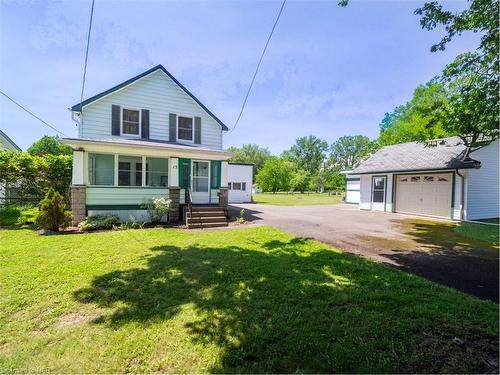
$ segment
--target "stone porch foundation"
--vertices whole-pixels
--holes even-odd
[[[171,206],[171,210],[169,213],[169,222],[177,222],[179,221],[180,209],[180,187],[170,187],[169,190],[169,199],[172,201]]]
[[[78,186],[74,185],[70,187],[71,195],[71,209],[73,216],[72,223],[73,227],[77,225],[86,218],[86,186]]]

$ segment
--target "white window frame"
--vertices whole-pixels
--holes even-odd
[[[183,114],[179,115],[178,113],[176,121],[176,138],[177,142],[182,143],[194,143],[195,133],[195,118],[194,116],[182,115]],[[192,120],[192,138],[191,140],[181,139],[179,137],[179,119],[180,117],[187,118],[191,118]]]
[[[137,138],[142,138],[142,110],[139,108],[121,106],[120,109],[120,134],[121,136],[125,136]],[[124,133],[123,130],[123,111],[125,110],[138,111],[139,113],[139,132],[138,134],[134,134]]]

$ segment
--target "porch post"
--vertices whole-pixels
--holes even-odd
[[[71,210],[73,215],[72,224],[75,226],[85,219],[86,215],[86,202],[85,169],[85,153],[81,150],[73,150],[72,183],[70,187],[71,201]]]

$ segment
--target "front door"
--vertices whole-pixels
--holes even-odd
[[[192,174],[191,172],[192,179],[192,196],[194,204],[208,204],[210,191],[209,186],[209,161],[202,161],[192,160]]]
[[[372,178],[372,202],[371,206],[372,210],[385,211],[386,187],[386,176],[377,176]]]

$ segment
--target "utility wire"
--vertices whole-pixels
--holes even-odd
[[[90,43],[91,31],[92,27],[93,19],[94,8],[95,0],[92,0],[89,25],[87,39],[87,41],[85,57],[83,73],[82,85],[80,101],[81,119],[82,123],[83,121],[83,108],[81,104],[83,100],[84,90],[86,78],[87,66],[89,49]]]
[[[264,56],[267,49],[272,36],[279,20],[287,0],[283,0],[279,12],[272,28],[262,52],[258,63],[247,92],[246,94],[241,108],[236,121],[233,127],[229,132],[230,133],[234,131],[240,120],[247,102],[250,92],[252,88],[259,69],[261,65]]]
[[[68,137],[67,135],[45,121],[20,104],[13,99],[1,90],[0,93],[16,105],[47,126],[58,133],[66,137]]]

